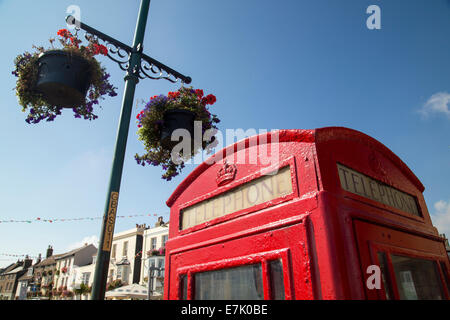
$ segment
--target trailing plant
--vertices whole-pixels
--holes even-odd
[[[91,290],[89,286],[83,283],[81,283],[79,288],[74,290],[75,294],[80,295],[80,296],[86,294],[90,292]]]
[[[107,283],[106,291],[112,290],[121,287],[125,284],[121,279],[117,279]]]
[[[165,255],[165,247],[162,247],[158,249],[154,249],[147,251],[147,255],[150,256],[160,256]]]

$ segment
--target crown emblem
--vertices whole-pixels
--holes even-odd
[[[227,160],[225,160],[223,164],[223,167],[217,172],[217,176],[216,181],[218,186],[221,186],[230,182],[234,180],[237,170],[236,165],[232,164],[233,165],[228,164]]]

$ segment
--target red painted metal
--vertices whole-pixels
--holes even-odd
[[[270,299],[272,295],[269,283],[268,261],[281,258],[283,269],[283,277],[286,299],[385,299],[384,288],[372,291],[366,287],[367,266],[380,264],[375,252],[382,249],[389,254],[396,252],[443,262],[447,270],[438,267],[447,299],[450,295],[443,279],[450,266],[443,240],[433,226],[423,196],[424,186],[404,162],[380,142],[360,132],[345,128],[332,127],[313,130],[282,130],[248,138],[224,149],[214,156],[226,159],[229,164],[235,164],[237,171],[232,171],[224,184],[218,184],[218,172],[223,166],[223,162],[212,163],[209,159],[197,167],[177,188],[166,203],[171,209],[169,240],[166,245],[165,299],[181,299],[180,278],[187,274],[188,287],[187,298],[194,299],[194,278],[196,273],[255,263],[262,264],[264,299]],[[292,192],[281,197],[204,222],[184,230],[180,228],[182,210],[255,180],[271,170],[289,165],[292,183]],[[338,163],[380,182],[415,197],[421,214],[417,216],[363,196],[343,190],[336,167]],[[263,165],[258,157],[257,163],[234,163],[243,154],[247,159],[260,155],[262,144],[267,144],[270,153],[274,154],[274,148],[278,148],[280,158],[274,163]],[[394,297],[398,298],[398,292],[394,287]]]

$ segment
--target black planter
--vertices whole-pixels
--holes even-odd
[[[194,125],[195,113],[187,110],[179,109],[173,109],[165,112],[164,115],[164,121],[161,132],[161,144],[165,147],[172,147],[181,141],[171,141],[171,137],[173,132],[177,129],[185,129],[190,133],[191,143],[194,139]]]
[[[42,53],[38,60],[38,76],[36,84],[36,90],[43,94],[48,103],[58,107],[71,108],[82,105],[85,101],[86,94],[91,82],[90,63],[85,59],[75,55],[71,55],[64,51],[60,50],[53,50]]]

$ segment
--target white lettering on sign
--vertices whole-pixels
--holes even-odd
[[[400,191],[381,182],[371,178],[365,175],[340,164],[337,164],[341,186],[345,190],[387,205],[417,216],[421,216],[414,197],[404,192]]]
[[[183,210],[181,214],[181,230],[183,230],[225,215],[255,206],[259,204],[279,198],[291,194],[293,191],[290,168],[291,167],[287,166],[280,170],[274,175],[266,175],[242,185],[236,188],[212,198],[201,202]]]
[[[103,251],[110,251],[113,239],[114,228],[116,217],[118,202],[118,196],[119,196],[118,192],[111,192],[108,212],[107,215],[106,227],[105,232],[103,246]]]

